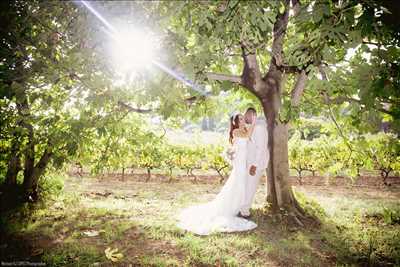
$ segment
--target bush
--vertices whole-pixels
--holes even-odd
[[[222,183],[229,173],[231,168],[229,161],[225,157],[226,152],[223,146],[209,146],[206,150],[205,156],[205,160],[203,168],[207,170],[211,169],[217,172],[220,178],[220,183]]]
[[[389,177],[390,173],[395,172],[400,170],[400,142],[397,136],[390,134],[380,133],[375,135],[366,135],[365,140],[366,138],[365,146],[364,146],[373,164],[374,170],[379,170],[383,181],[386,185],[386,179]]]
[[[39,187],[39,193],[41,198],[45,198],[55,196],[59,196],[63,190],[64,186],[64,182],[65,176],[61,174],[57,173],[51,173],[41,177],[38,187]]]
[[[394,135],[385,133],[371,134],[352,136],[348,140],[344,140],[340,137],[333,135],[323,135],[310,141],[301,138],[300,134],[294,133],[289,141],[289,159],[291,169],[295,169],[298,173],[300,184],[303,171],[319,172],[331,176],[342,175],[354,179],[360,176],[360,170],[378,170],[384,183],[387,184],[386,179],[392,174],[396,175],[400,170],[400,140]]]

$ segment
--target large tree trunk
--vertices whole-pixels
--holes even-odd
[[[273,107],[269,99],[262,103],[266,103],[263,106],[267,121],[268,135],[269,160],[267,172],[267,200],[269,204],[271,204],[272,209],[276,211],[288,204],[290,205],[289,196],[291,193],[291,187],[289,186],[287,181],[289,177],[288,150],[288,125],[283,123],[277,122],[274,114],[276,114],[272,108]]]
[[[35,145],[33,127],[29,121],[30,112],[28,102],[25,93],[21,96],[21,102],[17,104],[18,110],[21,117],[23,127],[27,130],[27,137],[28,141],[26,146],[23,152],[24,154],[24,174],[23,189],[27,198],[31,198],[31,200],[37,200],[37,181],[38,177],[35,177]]]
[[[302,220],[305,213],[294,196],[291,185],[289,183],[289,171],[288,148],[288,123],[279,121],[279,113],[281,106],[281,99],[282,73],[277,67],[274,61],[271,63],[269,71],[265,78],[265,90],[267,93],[260,98],[267,121],[268,138],[269,158],[267,173],[267,201],[274,212],[278,212],[283,209],[289,212],[289,217],[291,221],[298,225],[303,226]],[[300,80],[305,77],[302,75]]]
[[[34,167],[32,171],[32,172],[24,174],[24,179],[23,186],[25,194],[28,200],[29,199],[35,202],[38,198],[38,183],[39,179],[44,173],[48,164],[50,161],[52,154],[52,149],[49,145],[42,155],[39,161]]]
[[[268,145],[269,149],[269,160],[267,172],[267,195],[266,199],[273,212],[278,213],[283,209],[289,213],[289,218],[291,222],[302,227],[304,225],[302,221],[306,218],[304,210],[300,206],[293,194],[292,188],[289,182],[288,142],[288,124],[284,123],[271,121],[270,113],[271,106],[267,106],[263,106],[267,119],[267,123],[269,139]]]
[[[24,189],[25,187],[25,181],[28,181],[32,177],[34,172],[35,156],[35,149],[34,138],[33,129],[32,125],[25,123],[25,128],[28,129],[28,141],[27,146],[25,150],[24,157],[25,155],[24,172]]]
[[[286,124],[278,123],[274,129],[270,129],[273,133],[273,139],[269,146],[273,148],[269,155],[271,159],[269,165],[268,172],[268,176],[271,177],[270,183],[274,185],[275,189],[277,204],[276,208],[290,208],[293,203],[293,196],[291,186],[288,181],[289,177],[288,149],[288,125]],[[271,191],[267,191],[271,194],[274,193]]]
[[[6,185],[13,186],[17,185],[17,178],[18,174],[21,170],[21,162],[19,152],[19,147],[20,143],[18,141],[18,137],[14,137],[12,144],[10,156],[7,166],[7,171],[6,175],[5,180]]]

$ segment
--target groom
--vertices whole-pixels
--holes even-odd
[[[257,114],[255,108],[249,107],[245,113],[244,117],[247,124],[252,124],[254,120],[256,120],[255,127],[250,139],[247,151],[247,161],[248,175],[246,183],[246,189],[245,202],[240,211],[240,216],[245,218],[250,216],[250,210],[260,179],[264,172],[267,167],[268,162],[269,158],[268,149],[268,138],[267,127],[265,119],[260,117],[257,118]]]

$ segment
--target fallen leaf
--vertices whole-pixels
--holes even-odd
[[[90,237],[98,236],[100,232],[95,230],[87,230],[89,231],[84,231],[83,234]]]
[[[39,249],[35,249],[31,252],[31,256],[35,256],[43,254],[44,250],[43,252],[43,249],[37,248]]]
[[[107,259],[111,260],[113,262],[117,262],[123,258],[123,254],[122,253],[118,253],[118,248],[111,249],[109,246],[105,251],[104,250]]]

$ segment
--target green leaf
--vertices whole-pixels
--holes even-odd
[[[280,14],[283,14],[285,11],[285,6],[283,2],[280,2],[279,11]]]
[[[116,248],[112,249],[109,247],[104,250],[106,258],[112,261],[112,262],[116,262],[120,261],[123,257],[123,255],[122,253],[118,253],[118,249]]]

